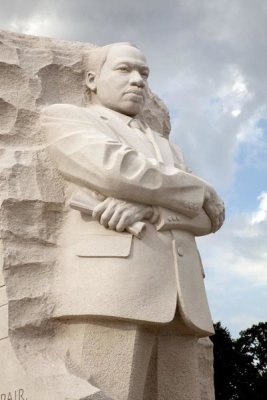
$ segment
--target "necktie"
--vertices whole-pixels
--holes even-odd
[[[144,124],[142,124],[140,120],[138,118],[134,118],[127,124],[132,128],[136,129],[139,131],[139,135],[143,140],[145,139],[149,142],[153,149],[156,155],[157,159],[161,162],[163,162],[162,156],[158,146],[154,139],[153,135],[149,127],[146,128]],[[140,132],[140,131],[143,133],[142,135]],[[143,135],[144,133],[145,135],[145,136]]]

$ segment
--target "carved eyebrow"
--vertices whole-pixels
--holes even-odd
[[[125,61],[121,60],[121,61],[116,63],[114,66],[114,68],[117,68],[123,65],[124,65],[128,66],[132,68],[136,68],[142,70],[143,72],[147,72],[149,74],[150,71],[148,66],[145,64],[139,64],[127,61]]]

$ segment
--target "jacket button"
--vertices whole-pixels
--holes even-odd
[[[180,217],[178,216],[176,216],[176,221],[180,221]]]
[[[172,216],[169,216],[168,218],[168,222],[172,222]]]
[[[182,257],[184,255],[184,251],[182,247],[178,247],[177,250],[178,255]]]

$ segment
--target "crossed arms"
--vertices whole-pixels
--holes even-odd
[[[197,216],[204,208],[211,221],[214,233],[222,225],[224,217],[224,210],[223,203],[214,190],[204,181],[193,175],[174,167],[167,167],[153,158],[148,158],[141,152],[125,144],[110,132],[106,133],[106,126],[97,116],[92,114],[89,109],[68,105],[55,105],[45,108],[42,115],[42,124],[47,134],[48,140],[52,154],[60,170],[67,180],[101,193],[106,199],[94,211],[94,217],[110,229],[123,230],[130,224],[136,221],[153,217],[153,211],[152,206],[158,206],[178,212],[190,218]]]

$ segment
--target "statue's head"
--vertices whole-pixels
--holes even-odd
[[[149,69],[144,56],[140,50],[130,43],[116,43],[107,46],[95,48],[87,52],[85,56],[86,85],[90,94],[90,101],[94,104],[98,104],[126,115],[133,116],[137,115],[143,108],[147,94],[148,85],[147,80],[149,73]]]

